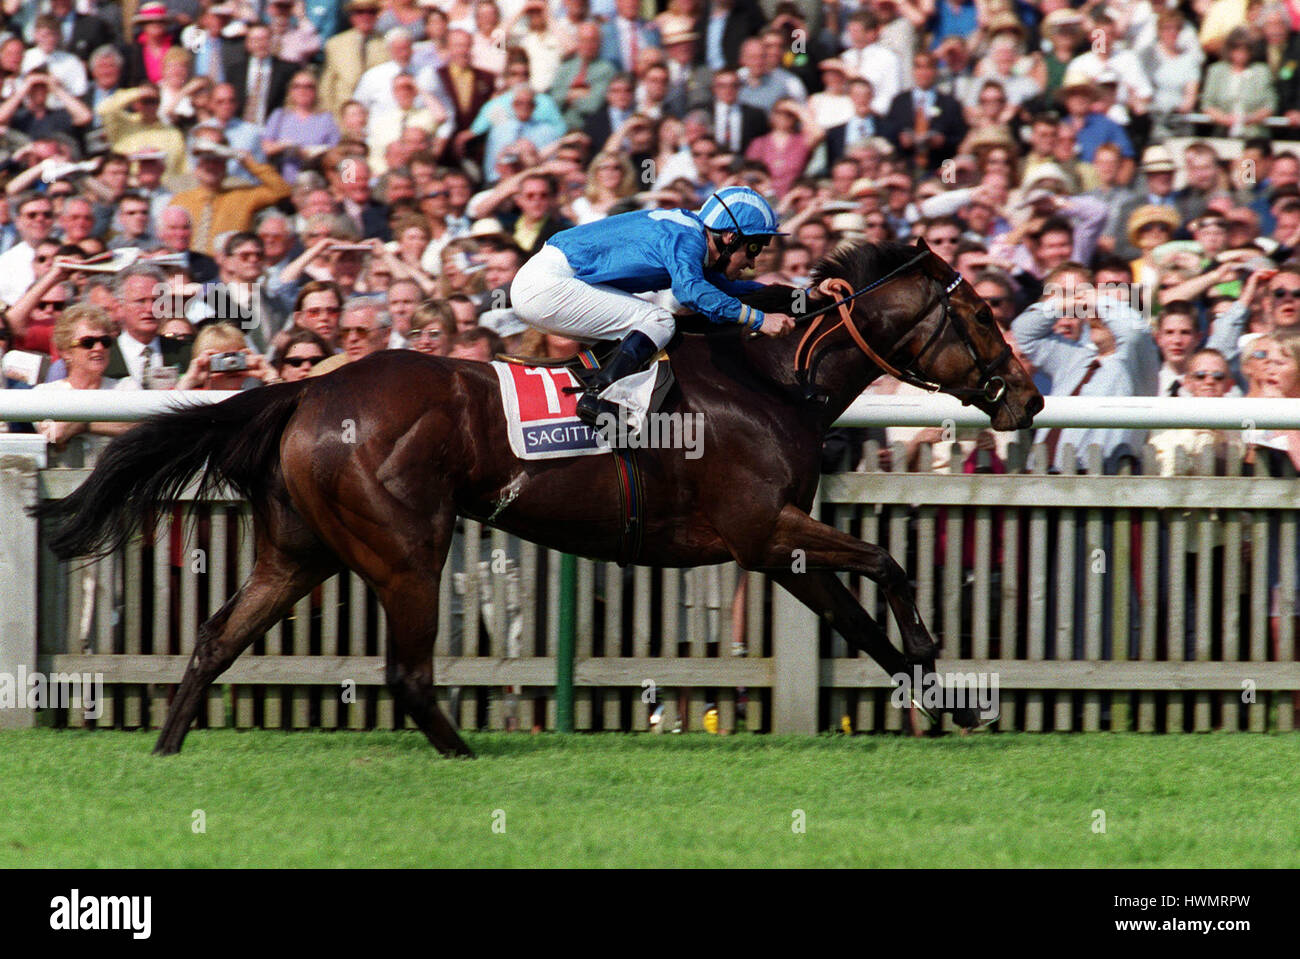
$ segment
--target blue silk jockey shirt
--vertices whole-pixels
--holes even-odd
[[[699,312],[715,323],[741,323],[756,329],[762,322],[765,314],[741,303],[736,296],[765,288],[758,282],[728,280],[723,274],[703,268],[708,252],[705,226],[695,213],[678,209],[628,212],[566,230],[552,236],[547,243],[563,252],[577,278],[592,285],[604,284],[632,294],[670,289],[681,305]]]

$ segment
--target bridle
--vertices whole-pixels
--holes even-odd
[[[954,322],[950,307],[950,297],[962,281],[961,275],[953,271],[951,281],[930,299],[919,313],[927,318],[937,304],[942,308],[941,318],[920,350],[913,354],[909,363],[902,366],[893,363],[894,358],[925,323],[916,323],[885,357],[870,346],[852,321],[850,302],[901,277],[932,254],[925,250],[880,279],[855,292],[847,280],[835,278],[822,282],[821,289],[841,298],[816,311],[806,314],[804,318],[814,318],[797,347],[794,360],[796,377],[809,398],[817,395],[813,382],[816,366],[825,353],[814,353],[823,340],[843,327],[862,352],[882,371],[910,385],[932,392],[944,390],[942,385],[930,379],[919,366],[920,361],[940,339],[949,325],[953,326],[959,338],[970,354],[979,379],[976,387],[956,387],[945,390],[966,406],[980,400],[994,404],[1002,400],[1007,390],[1006,380],[997,373],[1011,356],[1011,347],[1005,343],[1002,352],[989,364],[980,357],[965,322]],[[839,319],[826,324],[827,314],[837,308]]]

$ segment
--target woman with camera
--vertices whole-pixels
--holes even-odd
[[[219,390],[241,390],[279,381],[276,373],[263,356],[248,348],[244,334],[234,325],[223,321],[203,326],[195,338],[192,362],[177,384],[176,389]]]

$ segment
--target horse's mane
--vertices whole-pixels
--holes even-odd
[[[851,284],[856,291],[887,275],[913,258],[921,251],[909,244],[893,242],[875,244],[862,242],[852,244],[842,243],[827,254],[813,267],[812,274],[814,285],[828,278],[842,278]]]

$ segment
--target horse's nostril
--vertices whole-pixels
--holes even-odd
[[[1031,417],[1036,416],[1044,407],[1045,403],[1041,394],[1035,394],[1026,405],[1026,410]]]

